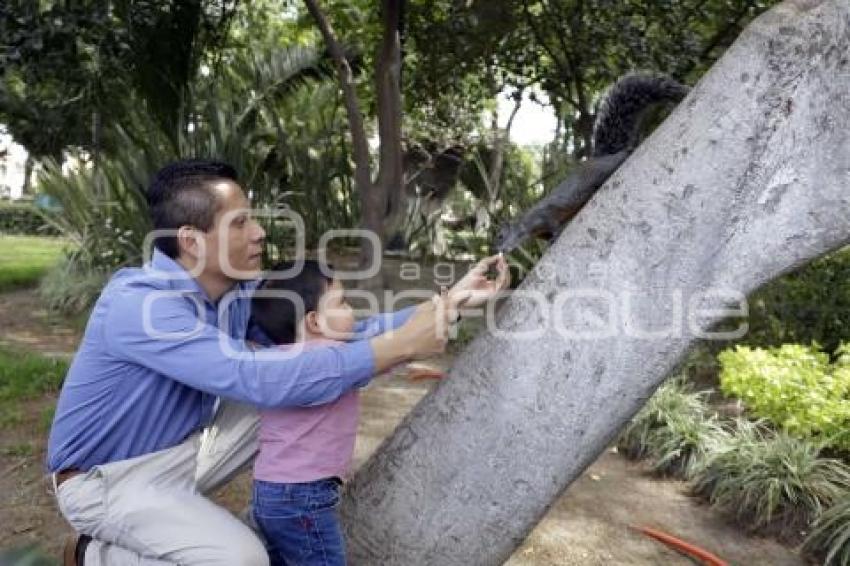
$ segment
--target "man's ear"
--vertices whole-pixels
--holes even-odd
[[[196,260],[203,255],[204,250],[203,248],[204,244],[203,239],[199,237],[197,230],[193,226],[184,225],[179,228],[176,235],[179,253],[178,256],[185,253],[189,257]]]
[[[316,311],[311,311],[306,314],[304,318],[305,329],[313,334],[321,334],[321,329],[318,312]]]

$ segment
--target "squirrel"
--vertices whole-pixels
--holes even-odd
[[[681,101],[691,88],[665,75],[641,73],[632,73],[623,76],[610,87],[599,107],[593,133],[593,149],[591,157],[577,166],[576,170],[542,199],[523,214],[519,219],[500,228],[495,243],[496,252],[507,253],[516,248],[529,237],[556,239],[568,221],[573,218],[610,176],[626,159],[637,146],[644,119],[651,108],[660,103]]]

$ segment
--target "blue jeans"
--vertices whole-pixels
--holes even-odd
[[[266,538],[271,566],[345,566],[345,548],[339,518],[337,512],[340,482],[335,477],[301,483],[277,483],[255,480],[253,486],[253,511],[255,520]]]

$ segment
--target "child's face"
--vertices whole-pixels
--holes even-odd
[[[354,324],[354,317],[352,308],[345,299],[343,286],[339,280],[334,279],[320,299],[317,311],[317,323],[323,336],[330,339],[343,340],[350,338]]]

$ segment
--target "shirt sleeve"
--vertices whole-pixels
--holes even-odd
[[[205,392],[264,408],[319,405],[333,401],[349,390],[365,385],[374,376],[374,355],[368,341],[362,340],[314,349],[293,348],[253,351],[241,340],[234,339],[198,314],[204,312],[202,304],[195,304],[192,297],[178,295],[173,292],[144,291],[130,289],[116,292],[105,314],[103,339],[109,354],[124,361],[144,366],[166,377]]]
[[[415,306],[410,306],[391,313],[381,313],[355,322],[353,330],[353,340],[366,340],[400,327],[405,324],[415,310]],[[255,321],[251,318],[248,325],[247,334],[247,339],[267,347],[275,345],[267,336]]]
[[[410,306],[394,312],[386,313],[382,313],[366,318],[356,322],[353,329],[353,340],[362,340],[372,338],[391,330],[398,328],[407,322],[413,313],[416,307]]]

